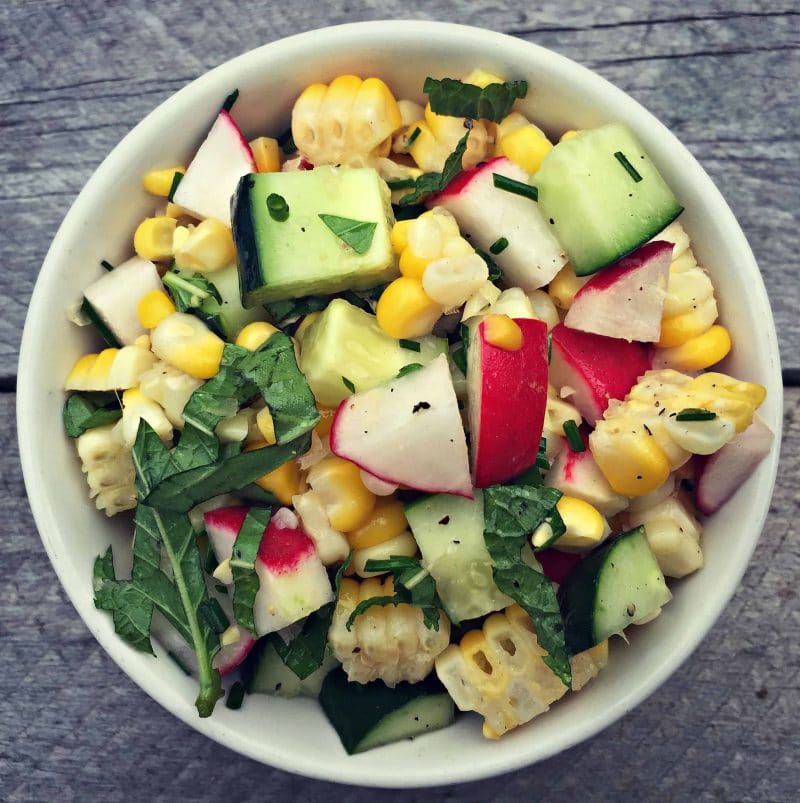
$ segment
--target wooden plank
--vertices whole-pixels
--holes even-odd
[[[97,164],[134,124],[166,97],[205,70],[245,50],[304,29],[334,23],[396,16],[396,7],[383,0],[359,0],[344,5],[284,4],[274,13],[262,4],[218,0],[211,6],[192,0],[177,4],[150,4],[141,0],[111,5],[98,0],[67,4],[16,0],[0,5],[0,213],[4,234],[0,244],[0,380],[14,376],[20,331],[36,273],[61,218]],[[761,265],[781,335],[784,367],[800,375],[800,324],[795,313],[799,301],[793,217],[800,203],[799,120],[794,89],[800,79],[799,16],[795,3],[739,0],[725,4],[662,2],[611,5],[602,12],[577,0],[522,8],[516,3],[433,2],[406,3],[403,15],[489,26],[555,49],[597,70],[639,99],[682,138],[716,180],[743,225]]]
[[[84,627],[61,590],[34,531],[19,470],[13,414],[14,394],[0,394],[0,449],[4,481],[0,489],[0,507],[5,513],[4,549],[0,569],[0,666],[0,784],[3,800],[120,801],[238,800],[373,800],[373,792],[309,781],[259,765],[219,748],[160,709],[114,665]],[[795,480],[800,472],[800,389],[790,389],[786,398],[782,467],[766,527],[743,584],[704,644],[652,698],[599,736],[537,766],[465,788],[432,790],[419,800],[526,800],[534,788],[538,799],[555,800],[588,792],[593,801],[706,799],[789,803],[796,800],[798,736],[796,713],[800,634],[800,605],[796,588],[800,562],[800,544],[792,536],[799,510]],[[407,793],[384,793],[388,801],[410,800]]]

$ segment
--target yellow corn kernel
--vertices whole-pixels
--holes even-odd
[[[317,319],[321,313],[318,310],[307,314],[303,318],[295,331],[294,338],[301,342],[304,335],[307,330]]]
[[[610,533],[610,528],[607,521],[594,506],[581,499],[565,495],[560,498],[557,503],[557,509],[566,527],[566,532],[556,541],[556,548],[571,551],[584,551],[591,550],[605,539]]]
[[[304,489],[304,483],[297,460],[290,460],[272,471],[255,480],[255,484],[273,495],[283,504],[288,506],[292,504],[292,498],[302,493]],[[245,446],[245,451],[252,451],[259,448],[271,448],[262,442]]]
[[[215,218],[207,218],[191,229],[188,236],[182,239],[179,245],[175,244],[174,251],[175,262],[179,267],[205,273],[217,271],[232,264],[236,258],[236,252],[231,231],[225,224]]]
[[[266,322],[254,322],[245,326],[238,335],[235,342],[236,345],[254,352],[269,339],[274,334],[279,331],[275,326]]]
[[[185,174],[186,170],[185,166],[177,166],[173,167],[152,170],[146,173],[142,177],[142,184],[145,191],[160,197],[166,197],[169,195],[174,179],[176,173]]]
[[[330,432],[335,412],[335,409],[329,408],[319,404],[317,404],[317,408],[320,415],[320,420],[314,430],[321,439],[327,438]]]
[[[578,130],[569,130],[564,132],[559,139],[559,142],[563,142],[568,140],[574,137],[578,134]]]
[[[134,250],[140,258],[156,261],[170,259],[173,255],[173,236],[178,222],[173,218],[163,216],[159,217],[147,218],[138,226],[134,235]]]
[[[308,482],[321,499],[330,523],[335,530],[346,533],[356,530],[368,520],[375,506],[376,498],[363,484],[359,468],[354,464],[339,457],[332,456],[324,458],[309,470]]]
[[[407,152],[411,155],[418,167],[425,172],[440,171],[447,156],[446,149],[438,140],[425,120],[420,120],[409,126],[402,138],[402,143],[411,143],[406,145]],[[413,141],[411,139],[418,128],[420,132],[414,136]]]
[[[471,84],[483,88],[491,84],[500,83],[504,83],[505,79],[496,74],[478,68],[473,70],[463,79],[463,83]]]
[[[408,247],[408,234],[409,228],[416,222],[412,219],[408,219],[396,222],[392,228],[390,236],[392,248],[395,254],[399,255]]]
[[[737,433],[741,432],[751,424],[755,411],[763,402],[766,397],[766,388],[760,384],[737,380],[727,375],[715,372],[707,372],[695,377],[684,389],[685,393],[681,398],[681,406],[705,408],[714,411],[721,417],[732,420]]]
[[[567,262],[551,281],[547,288],[547,292],[556,307],[562,310],[568,310],[571,306],[575,296],[582,286],[587,282],[589,277],[577,277],[571,265]]]
[[[399,269],[402,275],[408,278],[415,279],[421,279],[431,259],[418,256],[413,252],[411,248],[407,247],[401,253],[399,261]]]
[[[710,329],[678,346],[661,350],[656,353],[656,362],[661,366],[684,372],[693,372],[703,370],[719,362],[731,351],[731,340],[728,332],[722,325],[713,325]]]
[[[111,371],[112,366],[119,352],[119,349],[113,348],[107,348],[100,352],[92,365],[87,378],[90,387],[101,385],[106,381]]]
[[[268,407],[264,407],[256,414],[256,424],[267,445],[274,445],[277,441],[274,425],[274,421],[271,413]]]
[[[675,316],[662,319],[660,336],[657,346],[661,348],[668,348],[682,345],[691,339],[707,331],[713,324],[717,316],[716,300],[712,297],[698,305],[696,309]]]
[[[198,318],[189,314],[176,312],[163,319],[151,332],[152,350],[158,357],[178,369],[198,379],[209,379],[218,373],[225,343]]]
[[[628,422],[616,422],[611,426],[600,426],[591,433],[589,440],[593,457],[609,484],[616,493],[631,497],[642,496],[653,491],[665,482],[671,471],[670,463],[666,455],[651,436],[641,427],[634,425],[628,426]]]
[[[191,217],[193,216],[180,206],[172,202],[168,201],[165,208],[165,216],[172,217],[176,219],[187,216]]]
[[[65,389],[70,390],[82,390],[86,388],[87,379],[91,372],[98,355],[94,353],[84,355],[77,360],[68,375],[65,381]]]
[[[510,159],[530,174],[536,173],[539,169],[544,158],[553,147],[551,143],[540,129],[531,123],[508,134],[501,139],[499,144],[502,154]]]
[[[508,351],[516,351],[520,349],[523,343],[523,336],[522,331],[518,324],[506,314],[491,314],[484,317],[483,335],[486,342],[498,348]]]
[[[431,334],[433,327],[442,314],[442,308],[427,296],[420,280],[404,276],[390,283],[383,292],[377,304],[376,313],[378,324],[389,335],[396,338],[414,338]]]
[[[142,326],[146,329],[153,329],[165,318],[176,311],[176,308],[170,297],[162,290],[151,290],[144,294],[137,305],[137,316]]]
[[[357,550],[372,547],[394,538],[404,532],[408,526],[402,503],[394,498],[386,497],[377,500],[371,514],[370,518],[358,528],[348,534],[348,540],[352,549]]]
[[[277,139],[262,136],[255,139],[249,143],[257,167],[257,171],[261,173],[280,172],[281,168],[280,149]]]

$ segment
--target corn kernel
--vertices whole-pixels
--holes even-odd
[[[235,342],[236,345],[254,352],[269,339],[274,334],[279,331],[276,327],[271,324],[264,322],[254,322],[245,326],[238,335]]]
[[[274,445],[277,441],[274,425],[274,420],[268,407],[265,407],[258,411],[256,418],[256,424],[264,440],[267,445]]]
[[[392,228],[390,236],[392,248],[395,254],[399,255],[408,247],[408,236],[409,228],[416,222],[412,219],[408,219],[396,222]]]
[[[174,218],[166,217],[147,218],[138,226],[134,235],[134,249],[140,258],[156,261],[170,259],[173,255],[173,236],[177,223]]]
[[[142,176],[142,184],[145,191],[157,196],[166,198],[169,195],[174,179],[176,173],[185,174],[186,170],[185,166],[174,166],[176,167],[165,168],[149,171]]]
[[[163,319],[152,331],[152,350],[158,357],[178,369],[198,379],[209,379],[218,373],[225,343],[216,335],[198,318],[189,314],[176,312]]]
[[[644,429],[636,426],[630,427],[625,426],[597,429],[590,435],[590,446],[594,459],[611,487],[616,493],[631,497],[642,496],[653,491],[665,482],[671,471],[670,461],[652,436],[647,435]]]
[[[205,273],[214,272],[232,264],[236,258],[236,252],[231,231],[225,224],[215,218],[207,218],[191,229],[189,235],[174,250],[175,262],[179,267]]]
[[[575,130],[568,130],[561,135],[559,142],[563,142],[568,140],[574,137],[579,133]]]
[[[255,480],[255,484],[273,495],[284,505],[292,505],[292,497],[303,492],[304,484],[297,460],[290,460],[272,471]],[[245,451],[251,451],[261,448],[271,448],[262,442],[246,445]]]
[[[587,282],[589,277],[577,277],[570,263],[566,263],[551,281],[546,291],[553,301],[556,307],[562,310],[568,310],[571,306],[575,296],[582,286]]]
[[[276,139],[262,136],[255,139],[249,143],[257,167],[257,171],[261,173],[280,172],[281,168],[280,153],[279,143]]]
[[[505,79],[496,74],[478,68],[473,70],[463,79],[463,83],[471,84],[483,88],[491,84],[504,83]]]
[[[553,146],[542,131],[537,127],[531,124],[508,134],[501,139],[499,144],[503,155],[510,159],[530,174],[536,173],[539,169],[544,158]]]
[[[666,367],[683,372],[692,372],[704,370],[720,361],[731,351],[731,340],[728,331],[720,325],[713,325],[710,329],[678,346],[661,350],[656,353],[655,362],[658,367]]]
[[[294,337],[301,342],[305,333],[308,329],[317,319],[321,314],[318,310],[307,314],[302,319],[295,332]]]
[[[489,314],[484,318],[483,329],[484,340],[489,344],[507,351],[517,351],[522,347],[523,341],[522,331],[518,324],[507,315],[497,314]]]
[[[713,324],[717,316],[717,309],[715,299],[711,297],[697,306],[697,308],[676,316],[663,319],[661,325],[661,331],[660,338],[657,344],[659,348],[668,348],[682,345],[693,338],[707,331]]]
[[[170,297],[163,290],[153,290],[144,294],[137,305],[137,316],[142,326],[146,329],[153,329],[164,319],[176,311],[176,308]]]
[[[430,334],[434,325],[442,315],[442,308],[428,297],[420,280],[403,276],[390,283],[383,292],[377,304],[376,313],[378,323],[385,332],[394,338],[415,338]]]
[[[72,368],[65,381],[65,390],[83,390],[87,389],[87,379],[97,358],[97,354],[92,353],[84,355],[78,359]]]
[[[348,534],[348,540],[352,549],[358,550],[372,547],[396,537],[406,530],[407,524],[403,504],[396,499],[386,497],[377,500],[368,520],[358,528]]]
[[[320,497],[332,527],[341,532],[347,533],[357,529],[370,518],[377,498],[365,488],[361,480],[359,468],[353,463],[334,456],[325,458],[310,469],[308,477],[309,484]]]
[[[107,348],[100,352],[92,365],[87,378],[89,387],[97,387],[102,386],[107,379],[111,372],[113,364],[119,352],[119,349],[113,348]]]
[[[556,548],[568,551],[587,551],[592,549],[604,540],[610,533],[610,527],[605,519],[596,508],[584,500],[565,495],[558,500],[556,507],[566,527],[566,531],[556,542]]]

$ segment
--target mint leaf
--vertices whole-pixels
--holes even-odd
[[[238,623],[253,634],[257,636],[254,619],[253,605],[261,583],[254,567],[259,547],[270,519],[271,513],[270,509],[250,508],[237,535],[232,551],[231,568],[234,583],[233,600],[234,615]]]
[[[493,486],[484,490],[484,535],[487,548],[494,564],[493,577],[499,589],[517,602],[531,617],[539,644],[549,654],[542,659],[567,687],[571,687],[571,668],[566,649],[563,623],[555,592],[549,579],[522,561],[521,552],[531,534],[543,523],[549,523],[554,533],[563,534],[565,528],[555,507],[562,493],[554,488],[522,486]]]
[[[329,603],[308,616],[304,622],[301,631],[287,644],[276,634],[272,641],[275,650],[286,666],[301,680],[307,678],[321,666],[324,660],[327,646],[327,636],[331,622],[335,603]]]
[[[377,223],[360,221],[329,214],[319,214],[318,216],[335,235],[353,249],[357,254],[364,254],[369,250],[377,227]]]
[[[299,298],[278,301],[264,305],[271,318],[277,325],[282,326],[292,323],[309,313],[324,310],[330,300],[329,296],[312,295]]]
[[[163,284],[167,287],[178,312],[186,312],[201,305],[205,301],[210,298],[214,298],[218,303],[222,303],[221,297],[216,287],[202,274],[196,273],[192,276],[182,275],[174,268],[165,273],[162,279]]]
[[[462,159],[466,148],[469,134],[468,130],[461,139],[452,153],[448,156],[441,173],[432,172],[426,173],[418,177],[415,182],[415,190],[399,199],[399,205],[404,206],[417,203],[428,195],[442,191],[462,171]]]
[[[135,483],[139,499],[146,497],[168,472],[172,456],[170,452],[146,420],[142,419],[139,424],[135,441],[132,452],[132,458],[136,474]]]
[[[63,422],[65,431],[68,437],[77,438],[88,430],[115,422],[121,418],[122,412],[119,402],[112,393],[110,404],[98,404],[99,399],[93,399],[91,395],[73,394],[66,401],[63,410]]]
[[[423,92],[428,95],[432,112],[437,114],[475,119],[485,119],[495,122],[500,122],[509,114],[515,101],[526,96],[529,86],[525,80],[490,84],[483,88],[454,79],[446,78],[439,80],[427,77],[423,86]]]

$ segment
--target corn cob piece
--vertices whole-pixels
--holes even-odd
[[[76,362],[65,381],[65,389],[79,391],[100,391],[123,390],[136,386],[140,380],[141,376],[155,364],[156,358],[150,350],[148,337],[142,336],[134,345],[126,346],[120,349],[109,348],[99,353],[85,355]]]
[[[122,511],[131,509],[136,506],[135,472],[130,449],[122,440],[117,424],[110,424],[88,430],[76,440],[76,448],[82,464],[82,470],[86,475],[90,498],[94,499],[97,509],[102,510],[110,517]]]

